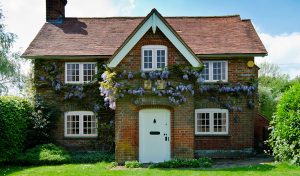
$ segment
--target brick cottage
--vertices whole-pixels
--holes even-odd
[[[57,122],[57,128],[53,129],[56,142],[67,148],[75,150],[93,150],[104,149],[95,144],[113,132],[114,138],[116,160],[120,163],[129,160],[138,160],[143,163],[158,162],[175,158],[191,158],[203,156],[224,158],[229,157],[241,157],[253,154],[254,150],[254,123],[258,112],[257,87],[258,68],[254,63],[254,58],[258,56],[266,56],[267,53],[250,20],[242,20],[239,15],[227,16],[199,17],[163,17],[155,8],[145,17],[71,18],[65,18],[65,6],[68,0],[47,0],[47,21],[22,56],[34,61],[34,83],[36,90],[36,95],[43,97],[44,101],[56,106],[61,113]],[[102,76],[101,85],[113,84],[112,88],[101,87],[102,95],[100,96],[98,80],[96,86],[93,93],[84,92],[88,86],[95,82],[95,75],[101,75],[106,69],[99,69],[103,63],[107,65],[106,72]],[[110,124],[116,128],[108,134],[106,130],[99,130],[99,126]],[[101,99],[103,103],[103,98],[108,105],[99,109],[99,106],[92,106]],[[114,116],[113,120],[105,121],[102,120],[110,115]],[[110,81],[108,74],[116,73],[116,77]],[[204,66],[203,70],[199,69]]]

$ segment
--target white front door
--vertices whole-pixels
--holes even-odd
[[[170,111],[165,109],[144,109],[139,111],[139,161],[142,163],[148,163],[153,162],[155,163],[170,160],[170,143],[171,139],[170,134]]]

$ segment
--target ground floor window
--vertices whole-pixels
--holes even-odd
[[[228,110],[226,109],[216,109],[209,108],[205,109],[196,109],[195,112],[195,134],[228,134]]]
[[[65,113],[65,136],[68,137],[90,137],[97,136],[97,120],[93,112],[89,111],[70,111]]]

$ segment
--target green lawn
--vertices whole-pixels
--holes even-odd
[[[246,176],[248,175],[253,176],[267,175],[268,176],[295,176],[300,175],[300,167],[287,165],[288,164],[263,164],[245,167],[232,168],[228,169],[208,169],[204,170],[192,169],[139,169],[117,170],[113,170],[107,169],[109,164],[105,163],[98,163],[96,164],[70,164],[55,166],[47,166],[25,167],[18,167],[14,166],[8,167],[0,167],[0,175],[23,176],[35,175],[40,176],[60,176],[69,175],[73,176],[82,175],[88,176],[92,175],[119,176],[117,175],[144,176],[154,175],[156,176],[160,175],[181,176],[193,176],[197,175],[204,176],[209,176],[213,175],[222,176],[233,176],[237,175]]]

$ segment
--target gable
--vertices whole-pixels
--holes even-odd
[[[141,23],[135,30],[125,41],[121,47],[117,50],[110,60],[108,66],[113,68],[117,66],[128,53],[138,42],[146,33],[151,27],[153,33],[155,33],[157,29],[158,28],[166,37],[177,49],[187,60],[192,66],[196,67],[200,65],[200,62],[197,57],[193,52],[185,43],[166,21],[163,18],[157,11],[156,9],[153,9],[150,13]]]
[[[155,34],[154,35],[152,29],[149,29],[146,33],[121,61],[116,68],[117,69],[132,71],[137,72],[141,70],[142,68],[142,59],[141,57],[143,52],[142,52],[144,47],[149,47],[153,46],[156,47],[156,46],[160,47],[162,46],[167,48],[167,52],[168,54],[166,64],[167,62],[167,67],[171,68],[172,64],[177,64],[190,66],[190,64],[182,55],[176,48],[166,37],[160,30],[158,27]]]

